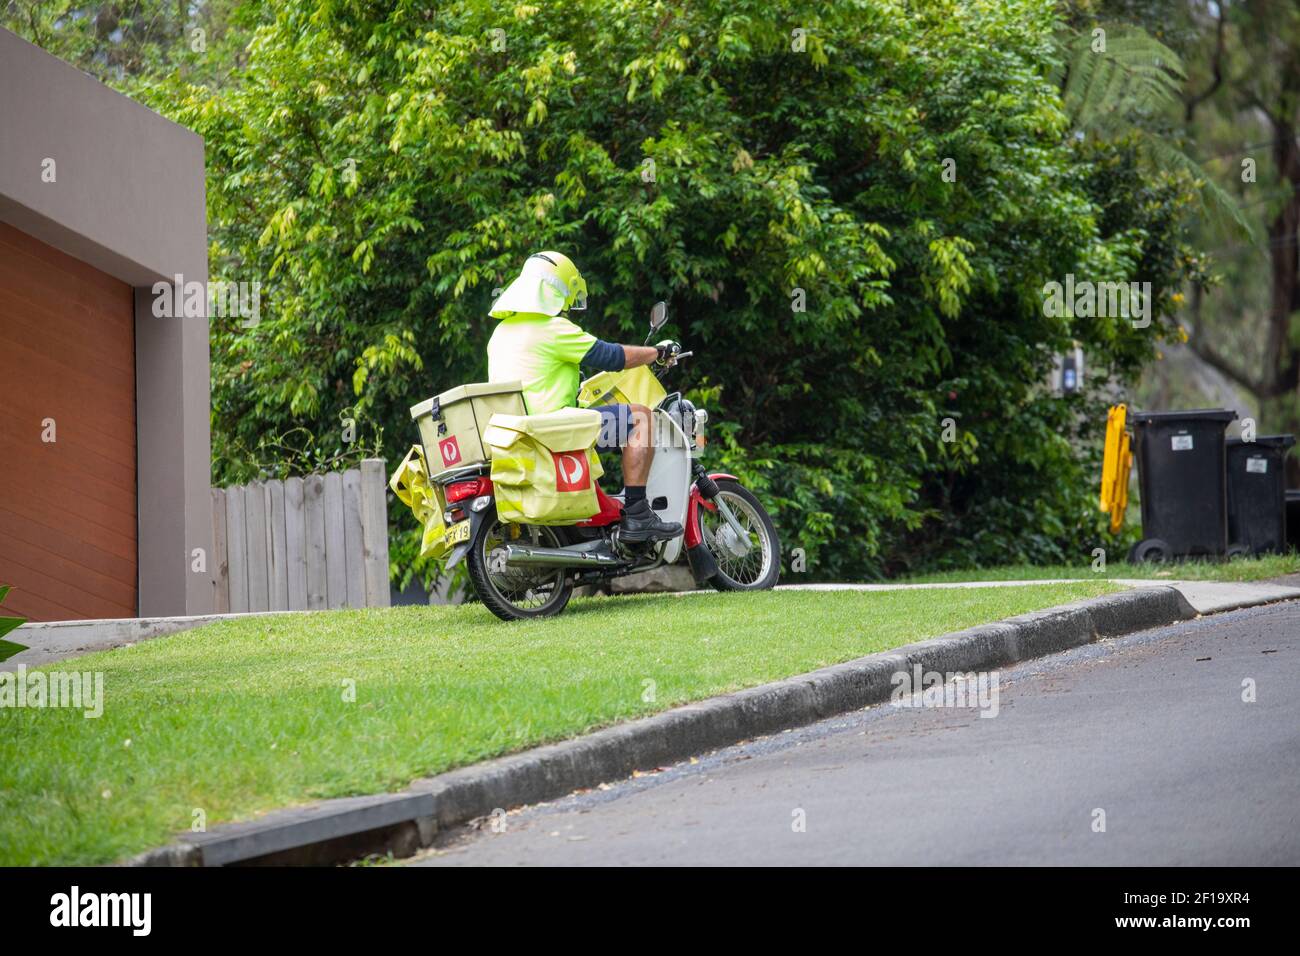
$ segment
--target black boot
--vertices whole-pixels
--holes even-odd
[[[619,534],[621,541],[634,542],[669,540],[682,534],[683,530],[680,524],[666,522],[660,519],[649,506],[645,499],[641,499],[627,505],[623,511]]]

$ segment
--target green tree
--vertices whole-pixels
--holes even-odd
[[[108,0],[94,4],[77,0],[0,0],[0,24],[93,76],[130,92],[136,82],[176,69],[181,70],[190,78],[218,83],[240,59],[247,37],[243,28],[254,19],[260,4],[229,0]]]
[[[1196,159],[1210,188],[1234,197],[1246,228],[1228,229],[1215,217],[1201,217],[1195,228],[1196,243],[1210,253],[1205,265],[1215,278],[1212,286],[1193,285],[1182,313],[1191,332],[1193,383],[1158,381],[1158,392],[1177,391],[1189,402],[1205,402],[1196,392],[1202,379],[1213,385],[1216,371],[1243,402],[1236,410],[1257,417],[1259,433],[1300,430],[1300,274],[1296,248],[1300,235],[1300,151],[1295,140],[1300,113],[1300,13],[1294,3],[1271,0],[1246,0],[1230,3],[1207,0],[1111,0],[1103,5],[1109,15],[1138,19],[1176,49],[1189,77],[1180,92],[1173,128],[1188,154]],[[1300,461],[1291,459],[1291,484],[1300,483]]]
[[[1300,241],[1300,10],[1292,3],[1257,1],[1228,5],[1191,4],[1190,16],[1205,27],[1198,51],[1202,81],[1186,100],[1185,120],[1227,186],[1237,193],[1263,226],[1258,242],[1229,242],[1221,251],[1226,281],[1221,292],[1193,299],[1194,350],[1205,361],[1250,393],[1259,406],[1263,430],[1300,431]],[[1300,464],[1292,460],[1292,479],[1300,477]]]
[[[211,81],[177,69],[153,74],[138,94],[207,139],[213,276],[264,282],[260,325],[213,325],[213,441],[218,478],[240,480],[280,456],[274,444],[300,435],[315,459],[342,451],[339,420],[350,418],[395,461],[414,437],[407,406],[444,388],[485,377],[488,303],[532,249],[559,247],[581,264],[591,289],[590,330],[610,340],[639,337],[649,303],[669,298],[676,330],[699,357],[680,379],[714,410],[712,456],[756,486],[776,507],[787,546],[803,548],[817,577],[865,576],[916,566],[1076,556],[1095,539],[1095,396],[1060,400],[1043,388],[1055,353],[1080,341],[1106,373],[1131,376],[1148,358],[1191,260],[1179,243],[1182,211],[1192,198],[1184,173],[1153,173],[1132,141],[1077,141],[1054,76],[1064,24],[1049,0],[852,0],[848,2],[572,2],[286,0],[238,9],[252,36],[234,73]],[[1042,307],[1042,285],[1073,270],[1099,281],[1153,281],[1157,325],[1140,333],[1121,320],[1050,317]]]

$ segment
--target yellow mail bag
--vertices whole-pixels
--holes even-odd
[[[565,524],[589,518],[599,511],[595,480],[604,473],[594,448],[602,424],[599,412],[590,409],[569,408],[548,414],[527,416],[494,413],[483,435],[484,445],[490,447],[491,473],[498,518],[505,522],[540,524]]]
[[[583,382],[577,398],[578,406],[587,407],[610,404],[642,404],[652,409],[657,407],[667,395],[666,390],[647,365],[631,369],[601,372]]]
[[[396,497],[411,510],[422,526],[421,556],[430,554],[436,559],[441,559],[450,548],[446,533],[447,529],[443,517],[445,505],[440,487],[435,483],[429,481],[429,472],[423,449],[415,444],[391,477],[389,484]]]

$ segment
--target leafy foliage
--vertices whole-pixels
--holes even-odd
[[[0,24],[101,80],[131,89],[138,79],[177,69],[190,78],[216,82],[225,76],[230,66],[240,60],[246,39],[242,25],[254,21],[259,5],[235,0],[109,0],[88,3],[81,0],[0,0]]]
[[[1171,113],[1183,108],[1182,91],[1186,73],[1181,56],[1134,24],[1108,23],[1063,34],[1063,52],[1050,77],[1062,87],[1062,103],[1074,130],[1106,139],[1135,137],[1155,169],[1175,170],[1197,184],[1201,209],[1225,231],[1230,227],[1239,235],[1255,239],[1256,231],[1232,196],[1173,140],[1159,130]]]
[[[1071,35],[1067,41],[1067,54],[1053,71],[1052,78],[1062,84],[1062,104],[1075,128],[1113,133],[1128,130],[1136,117],[1178,102],[1185,73],[1180,57],[1171,49],[1138,27],[1124,24],[1098,26]]]
[[[264,467],[271,436],[310,435],[325,457],[339,452],[341,415],[396,462],[414,436],[406,409],[429,394],[486,376],[487,305],[532,250],[553,246],[571,255],[587,275],[593,309],[584,323],[601,338],[639,341],[648,304],[669,298],[674,331],[699,357],[678,381],[713,412],[713,461],[750,481],[775,507],[787,548],[802,547],[816,577],[856,577],[970,561],[1061,560],[1091,546],[1100,528],[1092,499],[1098,399],[1057,399],[1044,388],[1054,353],[1082,342],[1097,376],[1132,374],[1149,356],[1174,286],[1195,263],[1178,242],[1187,181],[1137,164],[1133,141],[1076,141],[1054,73],[1062,24],[1049,0],[927,0],[604,2],[288,0],[240,5],[237,19],[251,38],[231,74],[209,82],[178,69],[151,75],[135,92],[207,139],[213,278],[264,282],[260,326],[213,325],[213,442],[217,478],[237,481]],[[1120,320],[1047,317],[1041,287],[1071,271],[1097,281],[1152,280],[1158,321],[1143,333]],[[393,548],[400,571],[413,568],[408,538]]]
[[[0,616],[0,638],[25,623],[25,618],[20,617]],[[27,646],[0,639],[0,662],[25,649]],[[1,605],[11,589],[9,585],[0,585],[0,603]]]

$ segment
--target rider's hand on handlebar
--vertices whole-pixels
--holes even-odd
[[[681,351],[681,347],[678,342],[671,340],[665,340],[655,345],[658,355],[655,361],[657,365],[664,368],[668,368],[675,364],[678,355]]]

